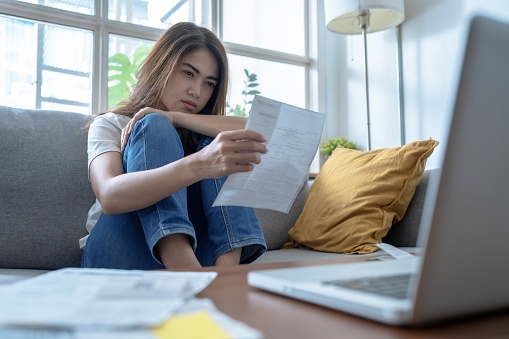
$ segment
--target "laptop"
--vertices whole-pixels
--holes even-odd
[[[253,271],[248,273],[248,283],[255,287],[392,325],[418,325],[490,311],[509,308],[509,243],[509,112],[509,25],[484,17],[475,17],[471,22],[459,85],[445,152],[439,175],[430,181],[420,228],[419,245],[423,250],[420,255],[398,259],[354,263]],[[399,292],[387,291],[396,286],[400,286]]]

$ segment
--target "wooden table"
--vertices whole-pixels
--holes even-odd
[[[198,271],[218,271],[218,277],[197,297],[210,298],[220,311],[259,330],[268,338],[375,338],[379,339],[390,338],[509,338],[509,311],[486,315],[420,328],[393,327],[351,315],[257,289],[247,284],[247,273],[253,270],[351,262],[366,260],[361,257],[266,264],[242,265],[238,267],[223,267],[203,268]]]

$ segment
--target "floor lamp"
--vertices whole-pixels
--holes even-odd
[[[367,124],[367,144],[368,150],[371,150],[371,144],[369,90],[368,68],[367,55],[367,43],[366,34],[375,32],[399,25],[404,19],[404,0],[325,0],[325,17],[327,24],[327,28],[332,31],[338,33],[351,35],[356,34],[363,34],[364,40],[365,88],[366,86]]]

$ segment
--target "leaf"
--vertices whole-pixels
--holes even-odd
[[[116,80],[122,82],[124,79],[124,75],[120,73],[116,74],[113,74],[108,76],[108,81],[114,81]]]
[[[133,56],[133,63],[135,64],[139,63],[139,61],[146,58],[152,47],[152,45],[145,45],[145,44],[140,46],[134,51]]]
[[[231,109],[230,109],[229,113],[230,113],[229,115],[241,116],[245,116],[245,109],[240,106],[241,105],[236,105],[236,107]]]
[[[108,108],[110,108],[115,104],[124,99],[129,93],[128,87],[124,85],[118,84],[116,85],[108,88]]]
[[[146,58],[152,47],[151,45],[142,45],[135,50],[133,57],[133,70],[134,68],[133,74],[136,74],[141,65],[144,61]]]
[[[129,67],[130,64],[131,66],[131,63],[129,59],[126,55],[121,53],[117,53],[109,58],[109,63],[112,63],[120,65],[125,67]]]
[[[130,92],[137,80],[136,75],[138,69],[150,51],[152,45],[145,44],[138,47],[133,53],[133,64],[127,55],[121,53],[117,53],[109,58],[108,73],[108,106],[110,107],[126,97]]]
[[[125,54],[117,53],[109,58],[108,79],[108,105],[110,109],[115,104],[129,95],[130,91],[136,80],[133,71],[135,65],[131,64],[130,59]]]
[[[124,68],[120,65],[110,63],[108,69],[108,71],[122,71],[123,69]]]
[[[230,108],[228,115],[233,115],[248,116],[250,112],[246,112],[246,108],[245,106],[253,103],[253,100],[248,100],[247,96],[261,94],[261,92],[256,90],[252,90],[248,91],[249,88],[259,87],[259,84],[255,82],[257,81],[257,75],[253,73],[251,75],[248,70],[244,68],[244,72],[247,78],[243,81],[245,88],[240,92],[244,97],[243,104],[244,102],[244,107],[242,108],[238,105],[234,108]]]

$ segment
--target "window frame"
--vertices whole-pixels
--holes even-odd
[[[223,19],[223,0],[212,0],[211,26],[213,30],[223,42],[227,53],[252,58],[288,64],[303,67],[305,71],[305,108],[319,111],[319,101],[316,97],[318,92],[312,91],[313,85],[319,77],[318,70],[316,67],[318,53],[314,46],[318,47],[317,40],[316,30],[312,29],[313,25],[317,23],[317,11],[318,3],[324,1],[320,0],[304,0],[304,23],[305,55],[300,55],[288,53],[241,44],[223,41],[222,23]]]
[[[14,0],[1,0],[0,5],[0,14],[27,20],[87,30],[91,31],[93,35],[92,74],[92,87],[91,110],[92,114],[106,110],[108,102],[108,46],[110,34],[132,38],[156,41],[166,30],[116,21],[108,19],[108,0],[95,0],[95,14],[91,15],[78,13],[37,4],[33,4]],[[305,78],[306,108],[322,112],[325,107],[321,107],[324,100],[319,99],[319,93],[323,93],[323,76],[324,72],[319,70],[318,65],[319,48],[323,39],[317,29],[320,18],[318,8],[323,7],[323,0],[304,0],[305,26],[305,55],[303,56],[234,43],[224,42],[226,51],[232,54],[305,67]],[[220,39],[222,38],[222,16],[223,0],[202,0],[203,6],[209,13],[202,13],[203,20]]]

